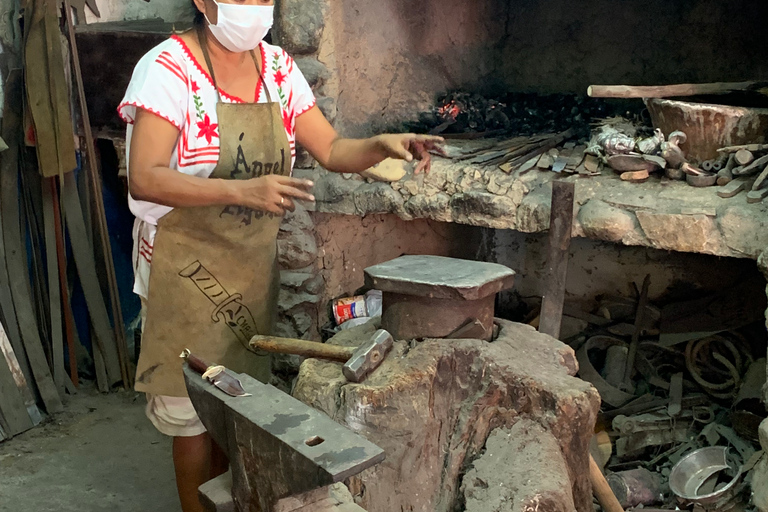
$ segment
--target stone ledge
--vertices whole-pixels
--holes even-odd
[[[768,245],[768,205],[762,203],[748,204],[745,192],[727,200],[717,196],[718,187],[696,188],[681,182],[661,182],[656,176],[641,184],[623,182],[611,170],[604,170],[602,175],[591,177],[569,176],[564,179],[576,182],[574,236],[658,249],[755,259]],[[521,176],[506,173],[496,168],[481,168],[441,158],[433,158],[432,172],[415,176],[411,171],[402,180],[392,183],[370,182],[356,175],[339,175],[321,170],[309,171],[308,175],[315,179],[316,212],[364,216],[376,213],[392,213],[406,220],[420,218],[500,229],[512,229],[528,233],[548,231],[551,194],[551,181],[560,175],[549,171],[533,170]]]

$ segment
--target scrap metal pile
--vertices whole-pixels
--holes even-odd
[[[648,301],[649,277],[636,298],[603,297],[594,313],[585,313],[567,305],[564,314],[589,323],[588,329],[570,339],[570,344],[577,352],[581,377],[594,385],[602,397],[603,403],[591,454],[608,470],[608,482],[624,507],[655,506],[673,510],[677,507],[704,511],[748,509],[754,467],[762,456],[758,442],[758,427],[767,414],[761,396],[766,380],[766,343],[762,317],[766,300],[744,282],[719,293],[691,300],[669,302],[656,306]]]

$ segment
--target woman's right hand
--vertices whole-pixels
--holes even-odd
[[[237,204],[246,207],[257,210],[265,211],[281,215],[288,211],[295,211],[294,199],[309,201],[314,201],[314,196],[309,193],[314,183],[309,180],[277,175],[266,175],[261,177],[245,180],[235,180],[230,183],[236,186],[237,194]]]

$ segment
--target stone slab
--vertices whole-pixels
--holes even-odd
[[[365,273],[366,285],[385,292],[426,297],[436,299],[449,299],[478,300],[512,287],[514,282],[515,272],[504,265],[436,256],[402,256],[393,260],[366,268]]]

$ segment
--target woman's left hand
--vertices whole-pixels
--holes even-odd
[[[443,138],[438,136],[411,134],[385,134],[374,137],[385,158],[395,158],[405,160],[409,162],[415,159],[421,160],[414,170],[415,175],[419,173],[423,170],[429,172],[431,165],[431,158],[430,151],[435,151],[443,155],[443,150],[438,144],[444,142]]]

